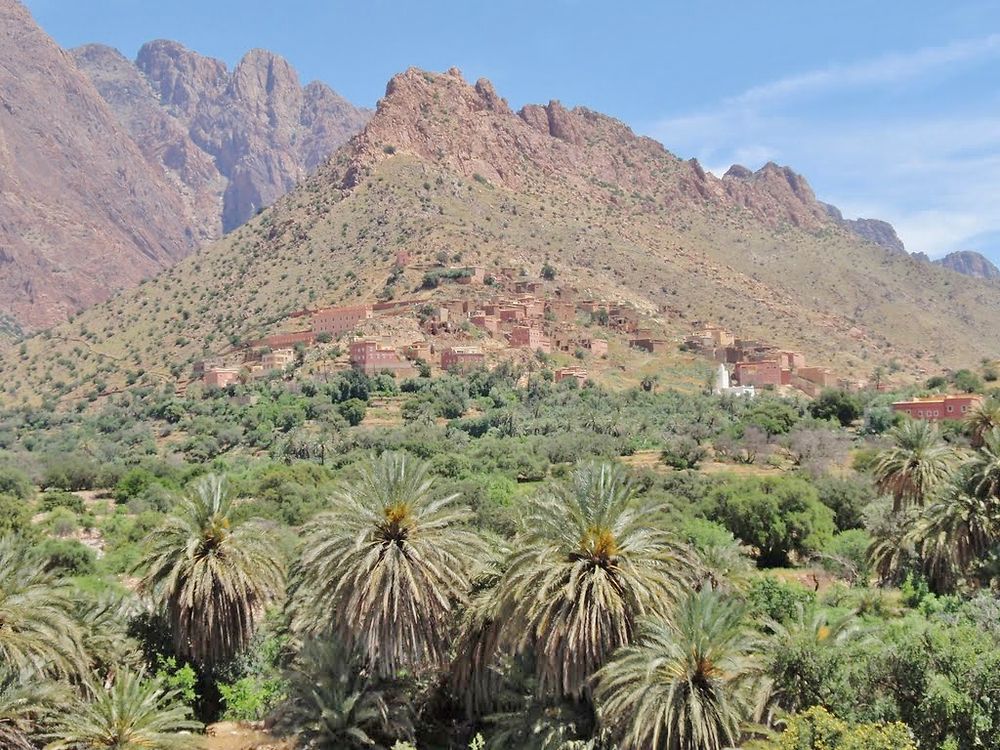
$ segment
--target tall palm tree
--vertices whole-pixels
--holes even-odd
[[[927,575],[937,591],[949,591],[970,572],[975,563],[1000,539],[1000,499],[992,495],[982,496],[973,492],[968,492],[961,482],[955,482],[937,495],[935,499],[915,520],[908,533],[909,540],[920,553]]]
[[[539,692],[576,698],[587,693],[589,677],[603,665],[613,651],[632,642],[639,617],[661,611],[673,601],[692,568],[687,553],[657,523],[654,513],[633,503],[633,492],[621,468],[608,463],[584,465],[576,470],[572,482],[553,486],[532,501],[498,592],[503,602],[503,643],[515,652],[534,652]]]
[[[960,459],[955,449],[943,441],[937,426],[929,422],[913,420],[907,422],[889,433],[895,444],[879,454],[874,469],[876,485],[880,491],[892,496],[894,512],[910,506],[922,506],[932,491],[947,482]]]
[[[332,509],[317,516],[305,529],[292,626],[301,631],[320,632],[329,628],[351,652],[356,651],[382,676],[392,676],[405,667],[443,667],[447,660],[456,604],[465,601],[470,585],[470,573],[484,546],[479,536],[466,525],[472,514],[457,504],[458,495],[438,496],[426,464],[401,453],[388,452],[361,465],[356,482],[342,484],[332,498]]]
[[[981,435],[979,449],[975,451],[965,466],[966,474],[964,480],[968,491],[983,499],[992,498],[1000,498],[1000,428],[995,428]]]
[[[7,668],[20,671],[48,672],[60,675],[72,674],[81,669],[85,661],[80,642],[80,632],[73,615],[73,605],[66,585],[45,570],[45,561],[24,542],[11,537],[0,538],[0,663]]]
[[[596,696],[600,721],[617,732],[620,750],[718,750],[738,744],[742,724],[758,717],[767,690],[757,653],[759,640],[745,625],[745,608],[741,603],[709,588],[688,594],[667,618],[646,620],[637,642],[620,650],[597,674]]]
[[[984,444],[986,435],[996,429],[1000,428],[1000,399],[990,398],[974,406],[965,416],[964,423],[969,435],[973,447],[978,448]]]
[[[147,679],[138,672],[121,671],[107,688],[92,674],[83,683],[84,696],[66,706],[51,732],[52,741],[45,750],[186,750],[199,746],[192,734],[201,730],[202,724],[190,718],[190,709],[180,702],[178,691],[166,688],[160,679]]]
[[[284,571],[282,555],[266,525],[257,519],[233,525],[231,518],[233,504],[226,481],[222,477],[210,475],[199,480],[159,528],[150,534],[148,559],[141,563],[140,591],[152,595],[169,619],[178,656],[207,667],[227,662],[250,641],[263,616],[265,607],[283,593]]]

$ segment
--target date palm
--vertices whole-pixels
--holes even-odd
[[[63,684],[48,680],[41,674],[24,671],[20,672],[6,667],[0,667],[0,746],[6,750],[35,750],[36,746],[32,740],[39,736],[39,723],[64,699],[66,691]]]
[[[332,509],[317,516],[305,531],[293,619],[295,629],[317,633],[330,629],[351,652],[360,652],[365,663],[385,678],[404,668],[445,666],[455,618],[454,605],[465,601],[470,585],[470,573],[484,546],[479,536],[466,525],[472,514],[457,504],[458,495],[439,496],[425,463],[401,453],[388,452],[361,465],[356,481],[341,485],[332,499]]]
[[[978,448],[984,444],[987,435],[994,430],[1000,428],[1000,399],[991,398],[981,402],[972,408],[966,415],[964,419],[965,426],[969,434],[973,448]]]
[[[413,730],[409,717],[397,706],[390,704],[365,669],[333,642],[311,640],[306,641],[286,674],[288,697],[279,710],[277,724],[280,729],[295,734],[304,745],[314,750],[343,750],[375,746],[377,737],[412,737]]]
[[[45,561],[24,542],[11,537],[0,538],[0,663],[10,670],[48,672],[59,675],[70,675],[81,669],[85,661],[80,642],[80,632],[73,615],[73,603],[66,585],[45,570]]]
[[[889,432],[894,444],[880,453],[874,466],[874,476],[878,490],[893,497],[893,510],[897,511],[912,506],[922,506],[931,493],[950,479],[959,459],[955,449],[943,441],[937,426],[929,422],[913,420]]]
[[[974,566],[1000,538],[1000,497],[996,495],[995,459],[980,455],[964,468],[961,477],[936,494],[934,499],[913,522],[907,533],[908,542],[920,553],[926,572],[938,591],[950,590],[971,571]],[[999,447],[994,439],[993,446]]]
[[[202,724],[190,718],[190,709],[181,702],[177,691],[166,688],[159,679],[145,679],[142,673],[123,671],[118,673],[110,687],[105,687],[93,674],[86,679],[82,687],[85,696],[68,705],[51,732],[52,741],[45,750],[186,750],[199,747],[199,743],[192,733],[200,731]]]
[[[705,588],[687,595],[666,619],[646,619],[637,642],[620,650],[597,674],[596,698],[601,721],[617,733],[619,750],[718,750],[738,744],[743,723],[754,720],[760,712],[766,687],[757,653],[760,640],[746,627],[744,605],[711,589]]]
[[[211,475],[200,479],[159,528],[150,535],[147,561],[141,563],[140,591],[151,595],[166,614],[171,627],[178,655],[200,665],[209,667],[227,662],[250,641],[263,616],[265,607],[281,595],[284,581],[283,559],[265,523],[254,520],[234,524],[231,519],[233,504],[226,482],[222,477]]]
[[[527,512],[498,592],[503,602],[503,646],[516,653],[534,653],[539,692],[576,698],[588,692],[588,680],[616,649],[632,642],[639,617],[663,611],[675,598],[692,569],[686,552],[656,523],[655,515],[634,503],[632,490],[621,468],[607,464],[586,464],[576,470],[571,482],[550,487],[534,500]]]

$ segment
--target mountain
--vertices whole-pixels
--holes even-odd
[[[834,222],[861,238],[880,246],[891,252],[900,253],[906,253],[904,244],[897,234],[894,227],[888,222],[882,220],[861,218],[850,220],[844,218],[840,210],[831,204],[823,203],[822,205]]]
[[[151,163],[163,169],[181,189],[200,237],[215,238],[239,225],[292,188],[365,124],[371,112],[354,106],[323,83],[313,82],[301,87],[296,71],[280,56],[259,48],[248,52],[230,72],[224,62],[192,52],[174,41],[158,40],[143,45],[133,64],[113,48],[91,44],[72,51],[78,65],[90,78]]]
[[[934,263],[943,267],[971,277],[991,280],[1000,278],[1000,269],[980,253],[972,251],[958,251],[950,253],[942,258],[934,260]]]
[[[184,211],[179,197],[162,173],[147,162],[91,83],[76,67],[71,58],[40,30],[24,7],[14,0],[0,0],[0,327],[11,332],[48,325],[178,260],[193,249],[195,242],[183,218]]]
[[[0,376],[8,400],[83,396],[98,388],[111,391],[129,382],[159,386],[187,378],[194,360],[293,323],[287,317],[301,308],[366,300],[456,295],[454,286],[421,291],[423,276],[444,255],[464,265],[522,267],[532,276],[549,263],[559,285],[574,286],[581,298],[616,300],[633,305],[653,328],[678,341],[700,320],[721,324],[744,336],[803,351],[810,361],[844,374],[868,375],[876,364],[892,362],[915,378],[932,369],[964,366],[1000,350],[1000,289],[974,278],[956,284],[954,274],[865,241],[833,218],[801,175],[772,163],[755,172],[737,167],[720,179],[611,118],[581,107],[567,108],[555,101],[514,112],[485,79],[470,86],[456,69],[440,74],[411,69],[393,78],[367,127],[289,194],[233,232],[143,284],[8,352]],[[394,265],[399,252],[411,258],[402,271]]]
[[[151,163],[163,169],[180,188],[200,237],[214,239],[238,226],[291,189],[366,123],[372,113],[353,105],[325,84],[315,81],[303,87],[293,67],[281,56],[258,48],[247,53],[231,72],[222,61],[200,55],[175,42],[158,40],[143,45],[133,63],[115,49],[92,43],[71,51],[79,67],[87,74]]]
[[[54,324],[177,261],[205,242],[215,240],[288,191],[364,125],[371,113],[355,107],[320,82],[300,85],[297,74],[283,58],[262,50],[249,51],[231,72],[223,62],[198,55],[173,42],[157,41],[144,45],[134,63],[107,46],[90,45],[65,53],[41,30],[18,0],[0,0],[0,196],[0,341]]]

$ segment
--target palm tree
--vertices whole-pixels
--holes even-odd
[[[745,607],[740,603],[708,587],[685,596],[667,619],[646,620],[636,644],[621,649],[597,674],[596,699],[602,723],[616,730],[620,750],[717,750],[737,744],[743,723],[755,719],[760,713],[766,686],[757,654],[758,640],[745,625]]]
[[[60,675],[70,675],[81,669],[85,660],[80,643],[79,628],[73,617],[73,605],[65,584],[46,571],[44,560],[30,549],[26,543],[11,537],[0,538],[0,664],[9,669],[20,671],[48,672]]]
[[[438,496],[426,464],[400,453],[387,452],[361,465],[356,482],[341,485],[332,500],[332,509],[319,515],[306,527],[292,624],[299,631],[321,632],[329,628],[350,652],[358,651],[380,676],[389,677],[406,667],[443,667],[447,660],[456,603],[465,602],[470,585],[470,573],[484,546],[479,536],[464,524],[472,514],[456,505],[457,495]]]
[[[95,675],[86,678],[83,685],[84,696],[68,706],[56,722],[50,735],[55,740],[46,746],[46,750],[186,750],[198,745],[192,733],[202,730],[201,723],[190,719],[190,709],[180,702],[178,691],[167,689],[160,679],[147,679],[139,672],[121,671],[107,689]]]
[[[282,554],[264,522],[253,520],[234,525],[230,518],[233,506],[225,479],[211,474],[198,481],[163,524],[148,537],[149,551],[139,586],[141,592],[150,594],[167,615],[172,631],[178,656],[207,667],[227,662],[249,642],[263,616],[265,607],[279,597],[283,591],[284,571]]]
[[[897,511],[910,506],[922,506],[932,491],[943,484],[950,478],[959,458],[956,450],[943,441],[937,426],[925,421],[909,421],[889,433],[895,444],[880,453],[874,468],[875,484],[881,492],[888,494],[893,498],[893,510]]]
[[[621,468],[609,464],[587,464],[576,470],[572,483],[555,485],[536,498],[528,509],[498,593],[503,601],[503,644],[518,653],[534,652],[539,692],[578,698],[587,692],[589,677],[601,667],[615,649],[633,642],[638,618],[661,611],[673,601],[692,567],[685,551],[657,524],[654,513],[633,503],[633,493]]]
[[[1000,428],[994,428],[980,435],[979,448],[967,463],[965,482],[968,491],[983,499],[992,498],[1000,498]]]
[[[315,750],[342,750],[376,746],[376,737],[412,737],[412,725],[405,713],[387,702],[364,667],[353,662],[348,654],[331,642],[310,640],[305,643],[287,673],[288,697],[279,710],[278,727],[296,735],[304,745]]]
[[[35,750],[36,746],[31,740],[39,735],[39,723],[64,697],[63,685],[46,679],[44,675],[27,672],[20,672],[4,667],[0,671],[0,746],[6,750]]]
[[[1000,427],[1000,399],[991,398],[981,402],[975,406],[965,415],[964,422],[973,447],[978,448],[984,444],[986,435],[992,431]]]
[[[926,572],[938,592],[951,590],[1000,538],[1000,500],[994,495],[981,495],[967,491],[959,481],[940,492],[936,498],[917,518],[908,532],[909,541],[920,552]]]

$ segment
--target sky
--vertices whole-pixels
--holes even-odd
[[[470,82],[487,76],[513,107],[555,99],[615,116],[683,158],[695,157],[719,175],[735,162],[755,169],[770,161],[791,166],[807,178],[819,198],[839,206],[847,217],[881,218],[893,223],[908,249],[938,257],[952,250],[979,250],[1000,263],[1000,77],[1000,1],[842,0],[644,0],[352,0],[167,0],[25,0],[41,26],[65,48],[93,41],[110,44],[132,58],[145,40],[169,38],[234,65],[248,48],[262,47],[286,56],[304,80],[323,80],[356,104],[373,107],[393,74],[411,66],[440,71],[456,65]]]

